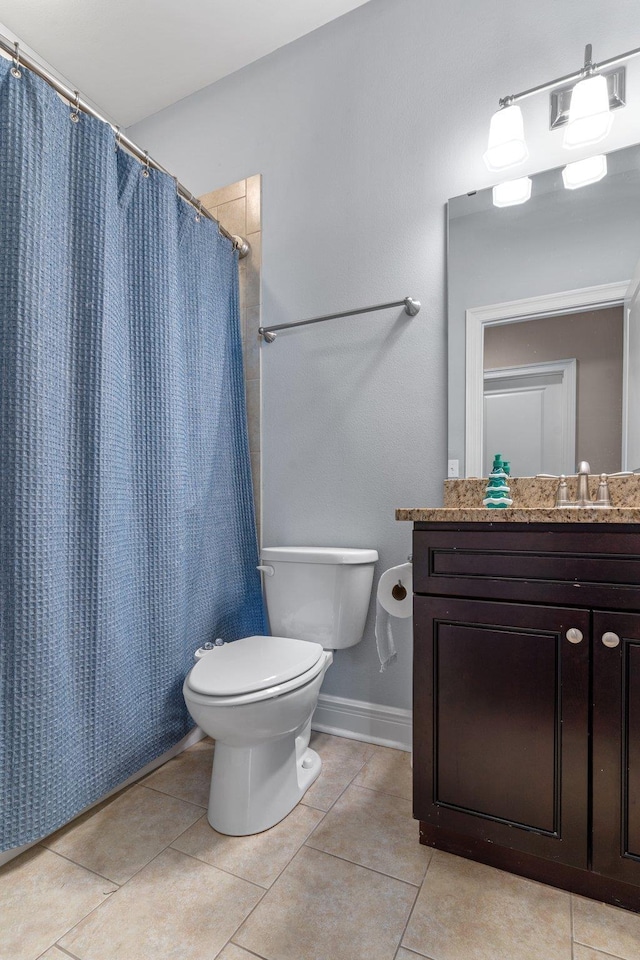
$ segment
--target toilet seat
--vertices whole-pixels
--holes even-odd
[[[187,675],[186,684],[189,690],[189,697],[197,702],[221,706],[232,706],[252,703],[277,697],[307,684],[320,674],[333,659],[332,652],[323,650],[323,654],[317,663],[305,673],[298,677],[293,678],[279,685],[245,694],[223,697],[202,694],[194,691],[189,682],[191,674]]]
[[[320,644],[291,638],[256,636],[250,636],[213,649],[203,656],[187,675],[186,682],[191,696],[213,704],[224,705],[244,704],[272,698],[302,686],[316,677],[325,667],[330,652],[325,651]]]

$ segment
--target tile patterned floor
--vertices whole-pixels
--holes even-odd
[[[323,774],[287,819],[271,830],[252,838],[226,838],[209,828],[205,811],[214,746],[207,740],[200,743],[0,869],[0,960],[307,960],[640,960],[640,916],[421,846],[410,806],[411,773],[408,753],[315,733],[312,744],[323,758]]]

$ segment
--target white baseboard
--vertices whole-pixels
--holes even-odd
[[[408,751],[412,750],[412,711],[408,710],[328,695],[321,693],[312,720],[312,729],[323,732]]]

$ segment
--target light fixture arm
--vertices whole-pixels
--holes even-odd
[[[594,74],[597,69],[597,65],[592,62],[592,45],[588,43],[585,47],[584,65],[582,72],[582,77],[585,78]]]
[[[538,93],[582,79],[598,71],[602,71],[621,62],[640,54],[640,47],[636,48],[598,63],[593,63],[591,59],[592,53],[592,44],[587,44],[585,50],[585,64],[580,70],[520,92],[503,97],[499,101],[500,107],[505,107]]]

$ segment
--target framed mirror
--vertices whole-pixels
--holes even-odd
[[[449,460],[459,461],[459,476],[486,476],[494,453],[498,452],[511,461],[513,475],[574,473],[578,460],[588,460],[594,473],[640,468],[640,268],[640,146],[633,146],[607,155],[608,174],[600,181],[571,191],[564,187],[561,167],[532,175],[531,199],[517,206],[495,208],[491,188],[449,200],[448,219]]]

